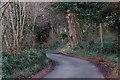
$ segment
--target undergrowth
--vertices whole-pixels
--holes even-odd
[[[3,53],[2,51],[3,58],[2,56],[3,62],[3,67],[2,65],[3,74],[3,78],[25,78],[31,75],[39,70],[43,69],[48,62],[46,55],[45,56],[44,51],[29,50],[25,50],[27,51],[19,52],[11,54],[10,53],[5,51]]]
[[[64,39],[63,43],[60,39],[60,41],[56,41],[55,44],[47,48],[45,48],[45,51],[48,52],[58,52],[59,51],[67,44],[68,40],[66,39]]]
[[[65,49],[64,52],[67,53],[78,55],[85,56],[89,56],[87,57],[92,56],[103,56],[110,60],[111,61],[116,62],[114,63],[118,63],[118,46],[116,40],[109,38],[111,39],[105,39],[104,42],[104,47],[101,47],[100,43],[100,39],[98,39],[92,42],[88,42],[84,41],[79,42],[72,47],[68,48],[70,49]]]

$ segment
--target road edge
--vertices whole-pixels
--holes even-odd
[[[28,78],[35,78],[33,79],[38,78],[42,78],[47,74],[52,71],[52,70],[54,66],[52,60],[49,59],[49,61],[47,65],[41,70],[35,73]]]
[[[75,57],[75,58],[79,58],[80,59],[86,60],[90,62],[96,66],[102,74],[103,74],[104,78],[108,79],[109,78],[117,79],[118,78],[118,75],[115,75],[118,74],[116,73],[117,70],[114,68],[115,69],[110,71],[110,72],[105,71],[104,68],[109,68],[110,70],[111,68],[109,68],[109,66],[106,66],[106,65],[102,64],[102,62],[97,61],[97,57],[95,57],[96,58],[96,60],[92,60],[92,58],[84,57],[83,56],[75,55],[74,54],[68,54],[63,52],[58,52],[58,53],[47,53],[47,54],[61,54],[61,55],[69,56],[69,57]],[[103,59],[103,61],[107,61],[109,64],[114,65],[112,62],[109,62],[105,58],[102,58]],[[115,73],[116,73],[116,74]]]

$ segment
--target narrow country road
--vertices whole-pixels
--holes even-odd
[[[54,70],[47,74],[44,78],[104,78],[101,72],[99,72],[97,68],[91,63],[87,61],[75,58],[62,55],[58,54],[47,54],[48,58],[49,58],[55,62],[55,65]]]

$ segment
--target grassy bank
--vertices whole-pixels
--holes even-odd
[[[108,39],[105,39],[104,42],[104,47],[101,47],[100,43],[100,39],[97,39],[97,40],[93,42],[89,42],[83,41],[79,42],[72,47],[66,48],[67,49],[62,49],[63,52],[82,56],[88,56],[86,57],[93,56],[103,56],[107,58],[109,60],[115,63],[118,63],[118,57],[119,59],[118,52],[118,46],[114,39],[110,39],[112,38]]]
[[[2,51],[3,57],[3,68],[2,66],[3,74],[3,78],[26,78],[30,76],[34,73],[44,68],[48,62],[48,60],[46,56],[47,55],[45,55],[43,50],[39,51],[33,50],[25,50],[27,51],[19,52],[12,54],[9,53],[4,51],[3,53]]]

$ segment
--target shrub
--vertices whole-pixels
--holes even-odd
[[[41,69],[47,64],[46,59],[47,61],[46,55],[40,51],[31,50],[27,50],[23,52],[20,52],[12,54],[9,53],[4,51],[3,53],[2,51],[3,57],[3,67],[2,65],[3,73],[3,78],[18,78],[30,76],[30,74],[31,74],[36,71]],[[35,68],[34,67],[34,66],[39,66]],[[24,74],[19,74],[22,73]],[[26,72],[28,73],[25,73]]]
[[[81,41],[74,45],[68,49],[64,51],[64,52],[77,55],[86,56],[105,56],[106,57],[110,60],[116,63],[118,62],[118,47],[119,49],[117,42],[114,38],[106,38],[108,39],[104,38],[104,47],[101,47],[100,38],[99,38],[97,39],[96,40],[91,42]]]
[[[61,35],[62,39],[66,39],[67,37],[67,33],[65,32],[63,32],[59,35]]]

